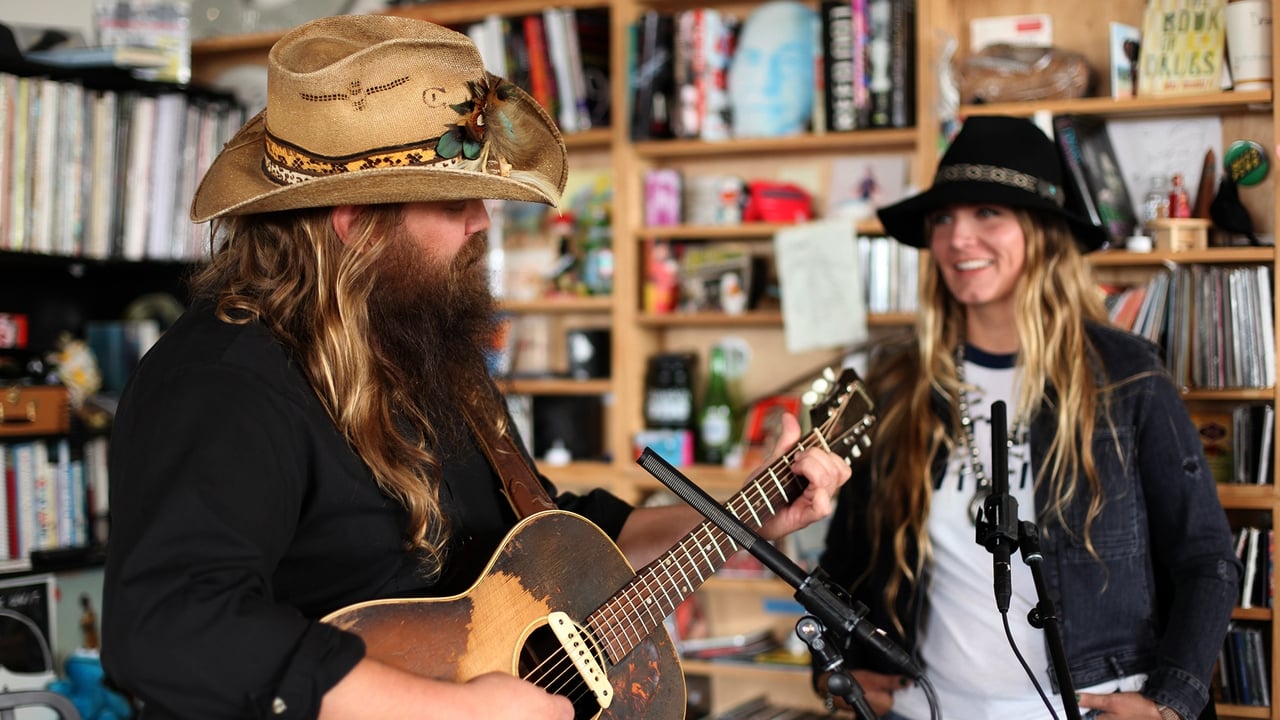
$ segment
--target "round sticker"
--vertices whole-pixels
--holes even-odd
[[[1266,177],[1269,169],[1269,163],[1265,150],[1259,143],[1249,140],[1237,140],[1230,145],[1225,154],[1224,161],[1224,169],[1235,183],[1246,186],[1258,184]]]

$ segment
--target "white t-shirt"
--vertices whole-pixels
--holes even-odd
[[[935,488],[927,527],[933,547],[927,616],[920,630],[920,650],[925,672],[937,693],[942,716],[946,720],[1034,719],[1051,717],[1009,644],[994,597],[992,553],[977,542],[975,524],[970,509],[976,483],[970,464],[968,448],[961,441],[950,459],[940,487]],[[968,351],[964,368],[965,379],[976,388],[967,394],[979,459],[988,477],[993,477],[991,403],[1004,399],[1012,443],[1017,379],[1013,355],[997,356]],[[1043,630],[1032,627],[1026,618],[1038,600],[1031,571],[1016,551],[1011,561],[1012,595],[1008,615],[1011,636],[1046,695],[1054,702],[1058,718],[1066,717],[1059,696],[1052,691],[1050,659]],[[1026,431],[1008,450],[1009,491],[1017,502],[1018,520],[1035,520],[1034,487]],[[896,693],[893,711],[913,720],[927,720],[931,717],[925,693],[916,685]],[[1076,691],[1081,692],[1108,692],[1140,689],[1144,676],[1120,687],[1119,681]]]

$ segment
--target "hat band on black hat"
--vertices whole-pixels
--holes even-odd
[[[1060,207],[1065,206],[1065,195],[1058,186],[1034,175],[998,166],[983,164],[956,163],[943,166],[938,169],[934,181],[935,185],[960,181],[997,183],[1031,193],[1048,200]]]

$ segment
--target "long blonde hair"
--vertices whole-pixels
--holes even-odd
[[[432,429],[419,407],[396,394],[393,367],[370,340],[369,299],[376,283],[378,262],[401,226],[403,205],[375,205],[366,207],[353,222],[351,238],[345,244],[333,228],[328,208],[225,218],[215,230],[223,244],[192,282],[193,293],[215,301],[219,318],[230,323],[262,322],[293,354],[339,431],[370,469],[381,489],[404,506],[409,516],[406,548],[421,552],[427,574],[439,573],[449,529],[433,479],[439,472],[439,458],[428,450]],[[421,436],[406,435],[405,427],[420,429]]]
[[[1093,552],[1088,530],[1101,511],[1102,499],[1091,442],[1099,411],[1107,418],[1107,394],[1098,382],[1096,354],[1085,331],[1085,320],[1106,322],[1106,311],[1072,235],[1062,220],[1014,210],[1026,240],[1026,265],[1014,292],[1015,324],[1020,346],[1016,362],[1023,379],[1012,417],[1032,418],[1047,404],[1058,429],[1048,445],[1045,463],[1035,479],[1037,489],[1047,482],[1049,505],[1039,509],[1039,521],[1053,520],[1065,528],[1064,509],[1081,492],[1088,492],[1089,501],[1084,530],[1085,545]],[[935,262],[921,279],[921,304],[914,337],[896,352],[883,353],[868,372],[868,380],[882,413],[875,431],[882,447],[892,441],[892,452],[876,452],[872,461],[873,485],[869,515],[874,557],[878,556],[883,537],[890,539],[896,569],[883,591],[888,607],[894,608],[904,581],[917,583],[931,555],[927,524],[934,482],[933,463],[940,453],[951,454],[957,442],[947,429],[960,427],[956,400],[960,388],[954,352],[963,339],[965,308],[950,295]],[[935,394],[947,399],[952,416],[939,419],[932,407]],[[919,549],[915,563],[909,560],[912,545]],[[1076,477],[1085,477],[1087,488],[1079,488]]]

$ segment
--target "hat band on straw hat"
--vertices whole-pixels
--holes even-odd
[[[1037,195],[1054,203],[1059,207],[1064,207],[1066,200],[1065,195],[1058,186],[1034,175],[998,166],[982,164],[957,163],[940,167],[935,177],[935,184],[964,181],[975,182],[990,182],[1004,185]]]
[[[350,158],[328,158],[311,154],[276,138],[268,131],[264,136],[265,150],[263,161],[263,169],[267,176],[281,185],[290,185],[322,177],[357,171],[391,167],[434,166],[460,163],[461,157],[445,158],[439,156],[436,149],[439,138],[428,140],[418,144],[379,152],[365,153]]]

